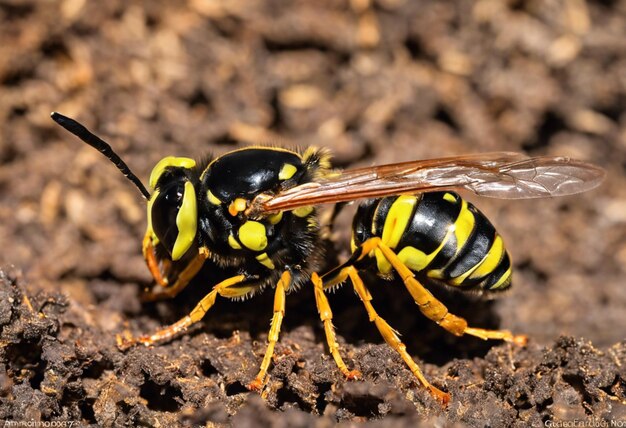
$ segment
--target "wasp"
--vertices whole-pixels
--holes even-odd
[[[606,175],[601,167],[564,157],[529,157],[517,153],[503,152],[414,161],[339,171],[331,167],[329,152],[312,147],[300,152],[270,147],[247,147],[199,162],[189,158],[169,156],[158,162],[149,176],[149,191],[109,145],[74,120],[54,112],[51,119],[105,155],[137,187],[147,202],[147,228],[142,246],[143,256],[156,284],[144,297],[148,300],[174,297],[189,284],[206,262],[211,262],[230,275],[214,286],[186,317],[147,336],[117,338],[121,350],[138,344],[151,345],[167,341],[202,319],[219,297],[242,300],[269,287],[274,289],[273,313],[265,353],[257,376],[247,386],[253,390],[263,389],[285,312],[285,296],[305,285],[311,286],[330,352],[341,373],[351,380],[360,377],[359,371],[349,369],[341,357],[326,291],[349,281],[384,340],[400,355],[419,383],[444,404],[450,396],[430,383],[407,351],[397,332],[376,312],[367,286],[360,275],[367,270],[386,280],[399,278],[423,315],[454,335],[502,340],[523,345],[527,337],[504,330],[491,330],[469,326],[466,320],[450,312],[424,285],[433,280],[461,290],[473,290],[490,296],[511,287],[512,264],[502,239],[486,216],[455,192],[464,189],[481,196],[509,199],[553,197],[583,192],[598,186]],[[323,204],[341,204],[361,199],[352,224],[351,255],[344,263],[322,274],[322,234],[316,206]]]

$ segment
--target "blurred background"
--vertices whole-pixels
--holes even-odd
[[[0,266],[20,269],[31,284],[67,293],[82,305],[96,302],[89,285],[94,280],[113,282],[134,291],[151,282],[139,249],[145,226],[145,205],[138,192],[101,155],[55,125],[48,116],[54,110],[81,121],[113,146],[140,178],[146,179],[153,165],[165,155],[200,157],[263,142],[291,147],[324,146],[332,150],[337,167],[361,166],[424,158],[503,150],[538,155],[568,155],[605,167],[608,180],[593,192],[565,198],[524,201],[487,200],[466,195],[491,218],[506,242],[516,267],[513,289],[494,305],[503,327],[528,334],[537,343],[549,343],[562,334],[581,336],[601,347],[624,340],[626,324],[626,0],[471,1],[349,0],[289,1],[270,0],[106,1],[67,0],[57,1],[0,0]],[[340,218],[336,229],[339,258],[346,254],[349,218]]]

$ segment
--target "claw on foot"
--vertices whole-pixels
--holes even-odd
[[[120,351],[125,351],[134,346],[137,344],[137,340],[134,338],[132,336],[129,332],[125,332],[122,334],[117,334],[116,337],[116,342],[117,346]]]
[[[263,379],[257,377],[247,385],[247,388],[252,391],[256,391],[258,392],[262,390],[263,384]]]
[[[428,389],[432,396],[445,406],[448,404],[451,398],[450,394],[442,391],[434,386],[429,384]]]
[[[357,380],[362,378],[362,373],[358,370],[354,369],[356,370],[352,370],[345,372],[344,373],[344,374],[347,380]]]
[[[528,342],[528,336],[524,335],[514,335],[511,342],[519,346],[526,346]]]

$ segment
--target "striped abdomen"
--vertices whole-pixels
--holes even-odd
[[[353,251],[359,244],[372,237],[380,237],[385,244],[390,247],[409,268],[450,285],[466,288],[479,288],[486,291],[507,289],[510,285],[511,273],[511,263],[500,236],[486,217],[472,205],[453,192],[431,192],[413,196],[399,196],[367,201],[360,205],[353,223]],[[374,256],[378,272],[385,276],[392,274],[392,267],[379,250],[375,250]]]

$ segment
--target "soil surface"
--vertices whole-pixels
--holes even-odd
[[[353,0],[291,1],[191,0],[187,2],[109,2],[1,0],[0,13],[0,420],[73,422],[77,426],[327,426],[365,421],[372,426],[541,426],[549,421],[626,421],[626,1],[465,1]],[[527,347],[451,336],[423,318],[401,285],[367,278],[378,310],[399,333],[430,381],[453,396],[445,408],[420,387],[400,358],[382,340],[349,286],[329,295],[342,352],[349,367],[362,371],[363,380],[345,381],[329,356],[311,288],[288,295],[285,323],[263,394],[245,389],[257,372],[265,347],[274,296],[268,292],[244,302],[218,301],[205,320],[168,344],[120,352],[114,335],[147,333],[180,318],[215,284],[220,272],[207,272],[172,302],[142,303],[138,295],[152,283],[141,254],[146,208],[139,194],[108,161],[49,120],[53,110],[76,118],[109,142],[144,181],[159,158],[170,155],[198,158],[260,143],[291,147],[324,146],[332,150],[337,168],[491,151],[519,151],[534,155],[567,155],[602,165],[609,175],[597,190],[570,197],[523,201],[502,201],[465,195],[490,217],[505,240],[515,266],[514,287],[494,302],[439,288],[433,290],[451,309],[477,327],[504,328],[530,336]],[[346,208],[339,217],[325,254],[329,268],[347,256],[351,208]]]

